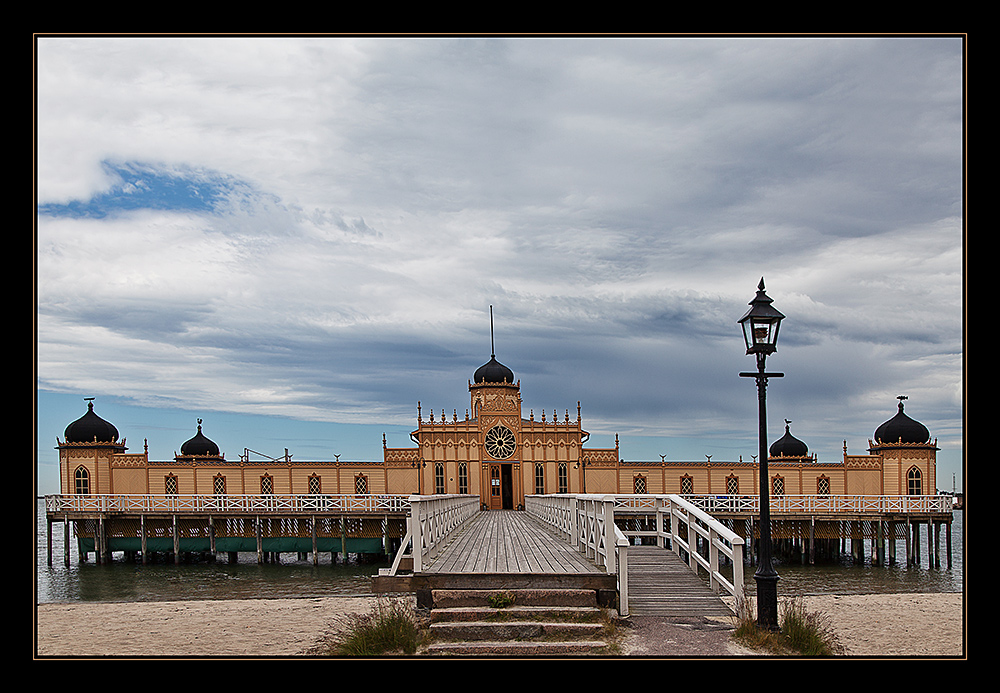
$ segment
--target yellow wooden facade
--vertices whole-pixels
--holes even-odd
[[[470,403],[465,415],[423,412],[418,402],[416,429],[411,433],[412,447],[388,447],[383,435],[383,460],[366,462],[294,461],[289,457],[261,460],[226,460],[201,430],[181,447],[181,454],[168,461],[150,461],[144,444],[143,453],[130,453],[112,425],[96,415],[90,402],[86,415],[66,428],[66,440],[57,440],[60,459],[61,493],[97,494],[253,495],[258,494],[410,494],[465,493],[479,495],[483,509],[521,508],[527,494],[569,493],[758,495],[759,491],[758,464],[749,461],[631,462],[620,460],[618,440],[613,448],[586,448],[589,434],[583,427],[579,402],[574,417],[567,408],[562,415],[522,411],[520,385],[511,371],[491,358],[469,382]],[[905,416],[900,402],[898,414],[875,432],[896,435],[891,423],[903,423],[910,439],[870,439],[867,455],[848,454],[846,440],[842,460],[824,463],[807,454],[769,456],[770,493],[792,495],[926,495],[935,493],[937,447],[921,425]]]

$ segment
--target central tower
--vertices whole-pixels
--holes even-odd
[[[520,386],[510,369],[496,360],[493,338],[493,323],[491,306],[491,359],[476,370],[473,379],[469,384],[471,409],[479,431],[482,458],[483,488],[489,496],[482,501],[491,509],[511,509],[523,505],[523,480],[521,475],[522,449],[522,425]]]

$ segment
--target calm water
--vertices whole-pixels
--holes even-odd
[[[71,548],[71,561],[68,567],[63,564],[62,524],[55,525],[53,535],[53,566],[47,566],[44,503],[39,499],[37,508],[36,579],[38,603],[84,601],[162,601],[192,599],[234,599],[362,595],[370,594],[370,576],[389,563],[360,563],[351,555],[351,561],[331,563],[329,554],[322,554],[319,566],[313,566],[311,559],[295,560],[296,554],[282,553],[280,564],[257,565],[256,554],[241,554],[241,562],[232,566],[224,559],[209,563],[175,565],[170,563],[144,565],[123,562],[119,553],[113,565],[95,565],[92,554],[88,563],[79,563],[75,543]],[[808,566],[776,563],[779,595],[832,593],[963,592],[963,511],[957,511],[953,525],[952,568],[926,569],[926,537],[921,548],[925,565],[919,568],[855,566],[846,559],[837,565]],[[754,593],[753,567],[746,566],[746,584],[750,594]],[[901,541],[896,555],[905,554]]]

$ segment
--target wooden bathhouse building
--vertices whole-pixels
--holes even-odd
[[[705,500],[711,512],[753,538],[753,508],[734,501],[760,494],[757,461],[625,461],[620,458],[618,438],[612,448],[590,448],[578,401],[573,415],[523,410],[520,380],[493,355],[468,381],[469,402],[464,415],[424,412],[419,402],[411,447],[389,447],[383,434],[383,459],[368,461],[302,461],[287,454],[275,458],[246,454],[227,460],[198,421],[197,429],[170,460],[150,460],[144,443],[142,452],[130,452],[115,426],[99,416],[90,400],[82,417],[68,425],[58,442],[60,495],[46,499],[50,524],[64,521],[68,552],[70,523],[74,523],[77,545],[82,557],[93,551],[100,560],[115,551],[180,554],[187,551],[230,553],[256,551],[259,559],[285,551],[304,553],[377,553],[390,550],[404,533],[410,496],[460,494],[478,497],[481,510],[523,509],[526,496],[554,494],[609,494],[617,496],[676,494]],[[784,521],[788,537],[842,537],[850,535],[905,537],[913,520],[950,527],[951,513],[869,510],[852,505],[828,505],[833,499],[929,497],[935,494],[937,444],[925,426],[907,416],[901,397],[895,415],[876,428],[864,454],[849,454],[845,440],[842,459],[821,462],[789,429],[770,446],[768,482],[777,537]]]

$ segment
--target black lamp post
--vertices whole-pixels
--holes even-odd
[[[768,454],[766,420],[766,387],[768,377],[783,377],[784,373],[768,373],[765,369],[766,356],[775,352],[779,328],[784,315],[772,307],[772,300],[765,293],[762,277],[755,298],[749,303],[751,307],[739,321],[742,326],[748,354],[756,355],[757,371],[740,373],[740,377],[752,377],[756,379],[758,391],[759,433],[760,539],[758,543],[758,567],[754,575],[757,588],[758,614],[758,627],[772,631],[779,630],[777,612],[777,582],[779,578],[772,565],[771,550],[771,533],[769,501]]]

